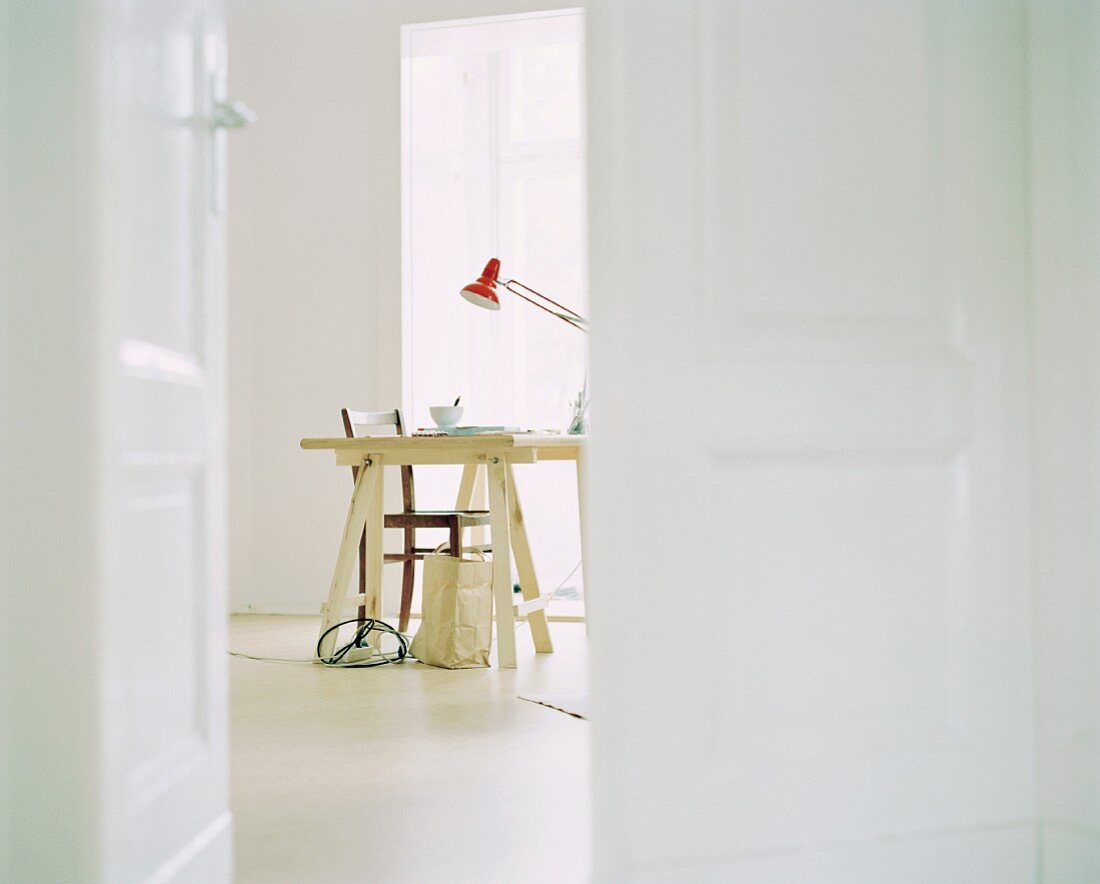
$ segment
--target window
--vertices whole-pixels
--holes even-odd
[[[463,399],[465,423],[565,430],[570,419],[570,404],[587,377],[587,335],[503,291],[500,312],[482,311],[458,297],[459,288],[476,277],[490,256],[502,260],[502,278],[514,278],[587,316],[586,229],[583,76],[583,14],[579,9],[413,25],[403,28],[403,205],[404,227],[403,380],[406,414],[412,426],[429,426],[428,406]],[[574,530],[564,539],[558,525],[576,525],[574,486],[546,466],[528,476],[518,469],[543,591],[551,590],[578,560]],[[426,470],[418,475],[418,504],[432,506],[451,505],[457,478],[447,470]]]

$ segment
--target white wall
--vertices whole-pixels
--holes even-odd
[[[386,277],[385,247],[399,248],[376,206],[400,211],[391,194],[371,188],[377,129],[378,99],[366,71],[379,50],[363,20],[370,5],[356,2],[258,2],[227,3],[231,95],[244,99],[260,116],[255,126],[235,134],[230,150],[229,237],[230,587],[231,609],[316,613],[325,594],[344,517],[350,478],[324,458],[306,454],[297,447],[300,436],[342,435],[338,411],[341,406],[381,407],[397,395],[399,355],[397,273]]]
[[[379,410],[401,403],[400,25],[410,23],[576,6],[523,0],[229,0],[230,91],[257,111],[259,121],[232,141],[229,239],[230,351],[231,600],[232,609],[315,614],[327,590],[350,491],[350,471],[336,469],[329,458],[297,448],[301,436],[342,435],[338,412],[342,405]],[[387,568],[387,587],[394,587],[397,573]]]
[[[1042,862],[1046,882],[1100,881],[1100,346],[1100,105],[1100,6],[1087,0],[1030,3],[1031,123],[1034,279],[1033,308],[1034,332],[1036,611],[1039,757],[1039,814],[1042,827]]]

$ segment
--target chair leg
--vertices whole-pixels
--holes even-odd
[[[410,618],[415,576],[415,560],[409,559],[403,563],[403,573],[401,599],[398,630],[402,633],[407,633]]]
[[[360,540],[358,558],[359,556],[359,563],[358,573],[359,577],[358,586],[359,596],[365,596],[366,590],[366,533],[365,530]],[[367,618],[367,611],[365,603],[358,608],[358,626],[362,627]]]
[[[461,558],[462,556],[462,549],[461,530],[457,518],[452,518],[449,527],[449,541],[450,555]]]
[[[415,576],[415,559],[409,558],[404,562],[403,567],[402,589],[400,605],[398,630],[402,633],[407,633],[410,618]],[[404,552],[408,555],[412,553],[415,546],[415,529],[406,528],[404,532]]]

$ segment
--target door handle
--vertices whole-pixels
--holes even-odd
[[[227,201],[227,138],[225,134],[227,130],[240,129],[256,121],[257,115],[242,100],[222,101],[212,101],[209,116],[209,143],[207,155],[207,165],[209,180],[210,206],[214,215],[221,216],[225,214]],[[216,81],[212,80],[212,88],[216,87]]]
[[[210,117],[210,125],[214,128],[237,129],[248,125],[256,121],[257,115],[241,99],[225,102],[216,102],[213,106]]]

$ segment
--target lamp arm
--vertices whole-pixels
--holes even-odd
[[[555,316],[583,332],[588,333],[588,320],[570,308],[564,306],[524,284],[512,279],[499,284],[514,294],[550,314]],[[559,309],[555,310],[526,294],[521,290],[524,290]]]

